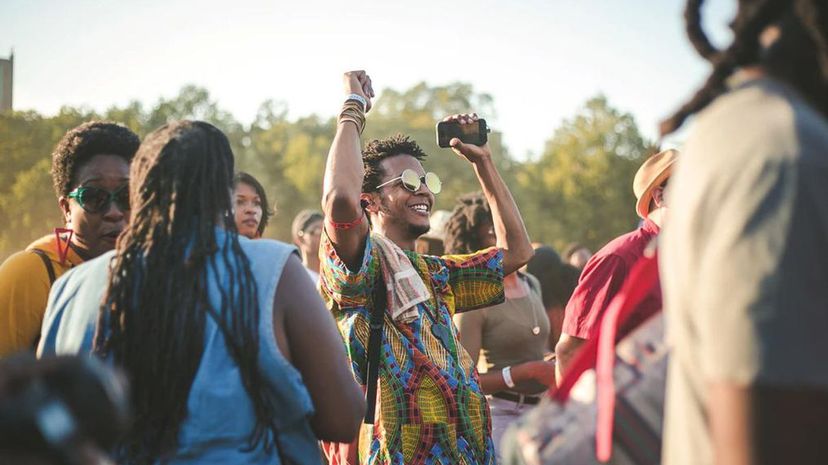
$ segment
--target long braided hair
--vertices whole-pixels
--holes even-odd
[[[127,463],[146,464],[165,459],[175,452],[180,428],[187,415],[187,399],[202,357],[207,315],[217,322],[232,357],[239,367],[244,386],[253,403],[257,422],[249,438],[249,447],[254,448],[262,441],[269,450],[275,437],[274,410],[271,394],[258,369],[258,331],[259,311],[255,284],[248,259],[241,249],[231,207],[231,198],[234,158],[227,137],[214,126],[203,122],[182,121],[165,125],[148,135],[132,162],[130,194],[132,209],[131,222],[120,238],[95,336],[94,351],[101,356],[110,356],[127,371],[131,384],[134,420],[122,444],[121,453]],[[208,296],[208,279],[217,277],[217,260],[225,261],[228,278],[221,290],[221,304],[213,307]],[[227,231],[223,236],[215,234],[217,225]]]
[[[457,200],[458,202],[446,224],[446,230],[444,242],[446,254],[464,254],[473,253],[483,248],[481,239],[475,229],[486,222],[492,223],[492,214],[488,203],[481,192],[463,194]]]
[[[719,50],[710,42],[703,29],[701,10],[704,0],[688,0],[685,12],[686,31],[691,42],[698,53],[712,64],[713,70],[702,88],[672,116],[661,123],[660,131],[662,136],[675,131],[693,114],[700,111],[727,89],[726,81],[738,68],[761,64],[768,74],[793,86],[819,111],[828,117],[828,2],[824,0],[739,0],[738,14],[731,24],[735,40],[724,50]],[[778,25],[780,34],[778,39],[764,50],[760,42],[760,35],[771,25]]]

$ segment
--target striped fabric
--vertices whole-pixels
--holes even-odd
[[[491,248],[474,254],[438,257],[422,255],[409,251],[405,253],[429,290],[430,299],[417,305],[418,317],[409,323],[395,321],[386,313],[381,352],[377,419],[375,427],[363,426],[360,439],[360,464],[396,465],[439,464],[494,465],[495,460],[488,405],[479,385],[477,373],[469,356],[459,343],[452,319],[454,313],[490,306],[503,301],[502,250]],[[352,272],[342,263],[329,239],[323,234],[321,248],[320,288],[327,305],[338,322],[355,377],[364,386],[366,378],[366,354],[373,284],[377,281],[380,267],[377,250],[370,237],[366,239],[364,259],[359,270]]]

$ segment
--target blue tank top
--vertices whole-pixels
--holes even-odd
[[[300,374],[282,355],[277,346],[273,328],[272,307],[276,288],[287,260],[296,248],[273,240],[249,240],[240,236],[239,241],[250,262],[252,273],[256,282],[260,310],[259,333],[259,367],[273,391],[278,413],[275,423],[279,432],[276,449],[267,454],[262,445],[250,451],[246,450],[247,441],[255,424],[255,415],[252,402],[244,388],[239,368],[229,353],[217,324],[211,317],[206,319],[203,355],[188,398],[188,416],[181,427],[178,452],[168,463],[176,465],[199,464],[250,464],[281,465],[280,454],[288,463],[321,464],[321,459],[316,439],[310,427],[309,419],[313,412],[312,402]],[[83,353],[91,351],[99,306],[107,285],[109,264],[115,252],[110,252],[73,269],[56,282],[51,293],[44,323],[38,355]],[[219,308],[221,300],[220,289],[227,288],[229,274],[237,264],[226,265],[220,258],[226,233],[217,227],[217,242],[220,248],[214,256],[216,266],[208,278],[209,296],[215,308]]]

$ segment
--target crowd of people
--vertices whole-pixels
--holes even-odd
[[[4,261],[0,272],[0,463],[247,464],[498,464],[663,463],[668,465],[828,463],[828,350],[828,190],[828,6],[821,0],[740,0],[730,47],[716,50],[701,28],[701,0],[689,0],[685,17],[692,44],[714,67],[705,85],[660,128],[667,135],[697,116],[685,146],[651,153],[630,182],[640,226],[594,252],[574,242],[560,255],[548,245],[531,242],[515,200],[499,173],[490,147],[451,139],[450,148],[475,173],[481,190],[463,195],[442,211],[434,209],[442,187],[439,168],[411,137],[399,134],[362,143],[375,92],[365,70],[343,74],[343,102],[327,159],[319,210],[304,210],[292,220],[292,244],[262,238],[269,222],[280,221],[255,174],[238,171],[227,136],[206,121],[174,121],[140,138],[119,122],[90,121],[66,132],[52,154],[52,180],[64,223]],[[480,117],[470,113],[445,116],[444,122],[472,127]]]

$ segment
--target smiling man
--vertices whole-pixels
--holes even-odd
[[[38,338],[50,288],[53,282],[70,268],[113,249],[118,236],[127,223],[129,209],[128,196],[129,165],[140,143],[138,136],[127,128],[118,124],[105,122],[88,122],[68,131],[58,144],[52,156],[52,178],[65,226],[35,241],[24,250],[9,257],[0,267],[0,357],[22,350],[34,348]]]
[[[472,362],[458,340],[452,317],[455,313],[478,309],[504,301],[503,276],[513,272],[529,260],[533,253],[521,216],[509,191],[495,167],[489,147],[466,145],[455,139],[450,142],[454,152],[469,162],[491,207],[497,246],[471,254],[437,257],[414,253],[415,240],[429,230],[429,217],[442,186],[437,175],[426,171],[421,163],[427,156],[413,140],[400,135],[370,142],[363,153],[359,139],[374,95],[369,77],[361,70],[344,74],[346,99],[326,165],[323,202],[325,221],[321,245],[321,290],[344,338],[356,380],[370,391],[372,367],[378,367],[378,395],[375,422],[362,428],[358,460],[353,447],[330,447],[332,463],[391,464],[429,464],[436,463],[495,464],[495,458],[490,428],[489,409]],[[376,342],[377,364],[369,368],[371,315],[379,315],[383,323]],[[446,119],[470,125],[477,115],[456,115]]]

